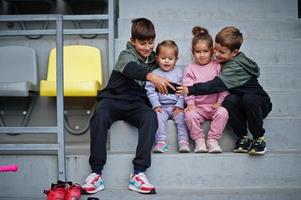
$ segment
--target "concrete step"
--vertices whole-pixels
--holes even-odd
[[[273,109],[270,114],[270,116],[274,116],[283,117],[287,116],[300,118],[301,116],[301,103],[300,105],[299,100],[301,97],[301,91],[299,90],[293,90],[289,91],[283,90],[277,90],[273,91],[266,91],[270,94],[271,100],[273,104]]]
[[[301,124],[300,126],[301,119],[283,118],[269,118],[265,120],[265,124],[264,126],[266,130],[265,139],[266,137],[267,147],[268,151],[301,151],[300,143],[301,139],[301,135],[298,133],[301,128]],[[112,126],[110,132],[110,152],[135,152],[137,144],[138,138],[138,133],[136,128],[123,121],[116,121]],[[232,152],[237,139],[232,130],[228,125],[224,131],[222,139],[220,140],[220,144],[224,152]],[[168,151],[173,153],[177,152],[177,141],[176,128],[174,122],[170,119],[167,124],[168,142],[169,147]],[[207,134],[210,124],[209,122],[204,125],[204,130]],[[193,140],[192,142],[191,140],[190,145],[191,152],[193,152],[194,146]],[[77,149],[74,146],[73,149]]]
[[[246,19],[270,19],[297,18],[298,14],[297,9],[297,0],[255,0],[251,1],[245,0],[230,0],[226,2],[222,0],[209,0],[200,2],[197,0],[188,0],[184,1],[176,0],[155,1],[127,0],[119,1],[119,18],[131,18],[129,19],[140,17],[166,19],[199,19],[203,18],[224,19],[231,19],[235,18]]]
[[[301,184],[301,171],[299,170],[301,166],[301,156],[300,152],[290,153],[278,153],[269,153],[263,156],[252,156],[241,154],[226,153],[217,155],[201,154],[165,154],[161,155],[155,154],[152,157],[152,167],[146,172],[150,180],[157,188],[159,196],[164,189],[172,189],[181,190],[190,189],[193,191],[217,191],[221,190],[228,191],[235,191],[254,190],[262,188],[278,188],[283,191],[289,190],[295,188],[300,192]],[[0,158],[0,163],[15,163],[19,165],[19,171],[16,173],[1,173],[0,192],[0,198],[5,197],[40,198],[44,197],[42,190],[49,188],[52,182],[56,182],[57,177],[56,166],[56,156],[12,156],[2,155]],[[131,160],[133,159],[134,154],[109,154],[107,163],[104,170],[104,178],[106,188],[118,188],[126,190],[128,182],[129,176],[132,170]],[[82,183],[85,178],[90,172],[88,161],[88,156],[73,155],[66,158],[67,164],[66,168],[68,180],[75,182]]]
[[[256,62],[260,64],[300,64],[301,62],[300,51],[301,53],[301,39],[273,40],[246,39],[241,48],[241,49],[246,55]],[[192,62],[191,47],[191,39],[177,39],[175,41],[179,47],[179,59],[177,62],[178,65],[185,65]],[[115,40],[115,59],[117,60],[118,56],[121,51],[125,49],[126,43],[130,38],[119,38]],[[166,38],[157,38],[156,41],[158,43]],[[173,38],[168,38],[169,39],[175,39]]]
[[[226,200],[224,199],[239,200],[243,199],[246,200],[291,200],[300,200],[301,193],[299,188],[248,188],[214,189],[209,188],[193,189],[188,188],[182,189],[177,188],[167,189],[161,188],[157,188],[157,195],[149,195],[147,196],[139,194],[134,193],[124,188],[113,189],[109,188],[93,196],[100,198],[102,200],[118,200],[122,199],[141,200],[182,200],[183,198],[186,200],[198,200],[202,199],[207,200]],[[88,197],[87,195],[82,197]]]
[[[161,188],[157,188],[157,195],[142,195],[131,191],[125,188],[106,188],[105,190],[93,195],[82,195],[80,200],[84,200],[90,197],[95,197],[101,200],[121,200],[125,199],[138,200],[181,200],[184,198],[187,200],[199,200],[200,198],[206,200],[225,200],[223,199],[240,200],[242,199],[247,200],[300,200],[301,193],[300,188],[288,187],[290,188],[283,187],[281,188],[244,188],[216,189],[209,188],[193,189],[187,188],[183,189],[175,188],[169,189]],[[46,198],[22,197],[17,197],[0,197],[3,200],[43,200]]]
[[[301,38],[301,21],[297,19],[283,20],[282,21],[275,19],[270,20],[265,18],[261,19],[253,19],[243,20],[235,18],[224,20],[226,19],[221,19],[203,18],[176,20],[163,18],[157,19],[158,18],[153,19],[151,18],[156,30],[156,34],[157,38],[161,38],[184,39],[184,38],[191,39],[192,35],[191,31],[194,26],[198,25],[206,28],[212,36],[214,38],[217,32],[221,30],[224,26],[235,26],[239,28],[243,34],[244,38],[248,40],[247,38],[267,39],[270,40],[272,39]],[[130,38],[130,28],[132,24],[130,19],[118,18],[118,38]],[[259,31],[253,31],[255,30],[261,30]]]
[[[273,64],[269,65],[260,65],[260,70],[261,75],[259,79],[260,82],[263,87],[268,90],[299,90],[301,87],[301,77],[298,75],[301,73],[301,69],[300,65],[279,64]]]
[[[283,148],[287,150],[294,149],[301,149],[297,139],[296,138],[301,139],[298,131],[301,129],[300,123],[301,115],[301,109],[299,101],[301,97],[301,91],[293,90],[289,91],[285,90],[275,90],[271,91],[268,91],[271,97],[273,105],[273,109],[266,121],[266,127],[267,133],[276,134],[275,137],[267,138],[268,146],[272,150],[277,150]],[[112,139],[110,145],[112,151],[123,151],[134,150],[136,146],[137,138],[136,130],[120,122],[118,122],[112,126],[111,135]],[[54,134],[24,135],[12,136],[1,134],[0,139],[1,143],[47,143],[56,142],[56,138]],[[73,136],[66,132],[66,141],[69,146],[70,143],[70,152],[74,151],[78,153],[85,154],[89,153],[89,133],[79,136]],[[232,151],[234,140],[231,131],[226,130],[224,136],[221,142],[224,151]],[[169,126],[168,134],[169,133],[173,134],[170,149],[176,151],[175,130],[174,126]],[[124,131],[120,135],[120,130]],[[270,139],[271,144],[268,143]],[[269,134],[266,135],[269,137]]]

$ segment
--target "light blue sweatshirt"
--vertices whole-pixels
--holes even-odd
[[[184,98],[185,97],[174,94],[170,94],[166,95],[155,91],[155,86],[150,82],[146,82],[145,89],[146,89],[148,98],[153,108],[160,106],[174,105],[177,107],[184,109]],[[164,77],[175,83],[182,83],[182,80],[183,72],[180,68],[175,66],[173,69],[167,72],[164,71],[159,68],[153,71],[152,73],[154,73],[162,77]]]

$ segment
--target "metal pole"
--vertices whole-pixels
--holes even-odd
[[[108,38],[108,43],[109,61],[109,76],[111,72],[112,72],[115,61],[115,53],[114,55],[115,50],[114,41],[115,37],[114,35],[115,31],[115,27],[114,23],[115,17],[114,9],[115,5],[115,0],[109,0],[108,3],[108,8],[109,6],[108,12],[109,18],[108,27],[109,31]]]
[[[65,154],[64,121],[64,102],[63,87],[64,83],[63,76],[63,26],[63,17],[62,15],[58,15],[56,21],[56,49],[57,79],[57,117],[58,135],[57,137],[59,149],[58,147],[58,176],[59,180],[66,181],[66,169]]]

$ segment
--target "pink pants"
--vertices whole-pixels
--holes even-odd
[[[211,120],[211,123],[210,128],[208,134],[208,139],[212,139],[219,140],[221,137],[224,129],[228,120],[228,114],[227,110],[223,107],[220,107],[216,109],[211,108],[213,109],[210,111],[205,111],[205,110],[201,108],[195,107],[196,108],[185,113],[185,120],[188,128],[190,132],[190,136],[194,141],[198,139],[205,139],[205,136],[202,127],[205,121]]]

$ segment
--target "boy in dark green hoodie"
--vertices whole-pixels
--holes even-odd
[[[158,126],[156,113],[152,109],[148,100],[144,86],[145,82],[149,81],[154,84],[160,93],[167,94],[167,86],[175,89],[168,80],[151,72],[159,66],[156,63],[154,48],[155,30],[153,23],[149,20],[145,18],[139,18],[132,21],[131,37],[124,50],[120,54],[109,79],[107,86],[101,91],[97,97],[98,101],[95,112],[90,122],[90,155],[89,162],[92,172],[86,179],[82,187],[83,192],[92,194],[104,189],[104,184],[102,172],[107,158],[106,144],[109,129],[114,122],[118,120],[123,120],[138,128],[138,144],[136,150],[136,155],[132,162],[133,164],[133,172],[130,176],[128,189],[145,194],[153,194],[156,192],[155,188],[148,180],[144,173],[151,164],[151,152],[156,133]],[[121,129],[120,134],[123,134]]]
[[[177,94],[200,95],[215,93],[228,90],[230,94],[224,100],[223,105],[227,110],[229,114],[229,123],[233,129],[234,133],[238,136],[234,152],[239,153],[248,153],[251,155],[263,155],[266,151],[266,144],[264,138],[265,129],[263,127],[263,120],[269,113],[272,109],[272,104],[268,95],[259,83],[258,78],[260,74],[260,70],[256,63],[247,57],[242,52],[238,52],[243,41],[243,35],[236,27],[230,26],[224,28],[216,34],[215,43],[215,58],[222,66],[221,74],[210,81],[202,83],[198,83],[188,87],[181,86],[177,88]],[[253,137],[253,140],[249,139],[247,135],[248,128]]]

